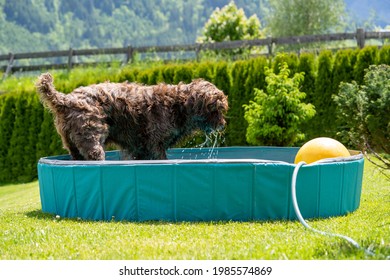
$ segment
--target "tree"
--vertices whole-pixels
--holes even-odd
[[[315,0],[270,0],[269,3],[270,9],[268,13],[267,20],[269,32],[273,37],[306,35],[321,34],[336,31],[344,27],[343,23],[345,14],[345,5],[343,0],[325,0],[321,1]]]
[[[49,33],[54,26],[54,18],[52,13],[48,12],[43,1],[35,1],[34,5],[28,0],[20,0],[18,1],[5,1],[3,9],[8,21],[12,22],[16,22],[20,25],[24,27],[32,33],[36,32],[45,33]]]
[[[218,42],[260,38],[264,36],[261,30],[261,25],[260,21],[255,14],[248,18],[247,18],[243,9],[238,9],[233,0],[232,2],[220,9],[216,8],[203,28],[203,36],[199,37],[197,41],[203,43],[214,42]],[[242,49],[232,51],[234,53],[242,53]]]
[[[245,112],[245,118],[249,124],[246,133],[247,140],[250,144],[259,145],[265,145],[288,146],[292,145],[303,139],[305,135],[300,131],[300,124],[314,116],[315,112],[313,105],[301,102],[305,97],[305,93],[300,91],[299,87],[304,78],[304,73],[295,73],[292,78],[289,77],[290,73],[287,63],[283,62],[279,68],[279,74],[275,74],[272,69],[265,67],[266,81],[266,92],[262,90],[256,89],[254,100],[244,106]]]

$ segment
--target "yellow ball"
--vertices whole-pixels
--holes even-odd
[[[334,139],[326,137],[320,137],[311,140],[307,142],[301,147],[296,155],[294,163],[296,164],[303,161],[309,164],[316,161],[327,158],[342,157],[350,156],[350,154],[346,147],[338,141]]]

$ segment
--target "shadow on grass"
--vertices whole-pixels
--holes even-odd
[[[390,260],[390,246],[384,246],[375,242],[374,240],[369,240],[361,241],[361,247],[357,248],[350,243],[336,237],[329,237],[329,240],[325,242],[329,243],[328,247],[325,247],[318,249],[314,255],[316,259],[328,259],[337,260],[339,259],[344,260],[348,259],[355,260]]]
[[[42,210],[37,210],[39,209],[31,211],[25,213],[27,217],[31,218],[47,220],[51,220],[55,219],[55,216],[53,214],[47,213],[42,212]]]
[[[57,215],[50,213],[44,213],[42,210],[38,209],[32,211],[26,212],[25,215],[30,218],[44,220],[48,220],[65,221],[81,223],[112,223],[131,224],[154,225],[170,225],[175,224],[179,225],[188,224],[195,224],[214,225],[224,225],[234,223],[241,223],[264,224],[268,224],[281,223],[292,222],[286,220],[278,221],[274,220],[266,221],[260,221],[256,220],[250,221],[238,221],[234,220],[218,221],[174,221],[154,220],[142,221],[120,220],[114,220],[116,219],[108,220],[92,220],[77,218],[73,218],[61,217]]]

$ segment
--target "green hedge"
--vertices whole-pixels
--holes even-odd
[[[360,50],[341,50],[334,53],[327,51],[323,51],[317,55],[311,53],[293,54],[285,54],[277,59],[269,59],[265,57],[259,57],[231,62],[227,61],[210,61],[148,65],[128,65],[124,67],[117,65],[75,69],[70,72],[54,72],[55,84],[58,90],[67,93],[80,86],[107,81],[118,82],[127,81],[131,82],[136,81],[144,84],[189,82],[196,78],[203,78],[212,82],[227,94],[229,101],[228,124],[225,134],[224,146],[248,145],[245,137],[247,124],[244,118],[243,104],[248,104],[253,97],[254,88],[264,89],[265,85],[264,65],[276,69],[279,63],[285,60],[291,70],[291,75],[297,72],[305,72],[305,78],[301,90],[307,94],[305,102],[315,105],[317,113],[315,117],[302,127],[302,132],[306,134],[308,139],[318,136],[327,136],[336,138],[340,129],[344,129],[345,125],[342,120],[335,121],[335,105],[331,97],[338,93],[338,87],[341,81],[349,82],[353,80],[360,84],[364,75],[364,71],[370,64],[390,64],[390,46],[385,46],[380,49],[371,46]],[[35,77],[17,79],[12,77],[0,82],[0,92],[7,92],[0,95],[0,183],[11,182],[26,182],[36,178],[36,163],[39,158],[45,156],[66,153],[62,148],[61,141],[53,125],[53,117],[40,103],[34,87]]]

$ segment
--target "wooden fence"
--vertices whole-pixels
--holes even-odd
[[[267,55],[272,55],[275,46],[284,45],[290,45],[351,40],[355,40],[358,47],[363,48],[367,40],[372,39],[382,40],[390,38],[390,31],[368,32],[363,29],[358,29],[354,33],[342,33],[315,35],[284,37],[274,38],[270,37],[262,39],[249,40],[231,41],[212,43],[166,46],[153,46],[135,47],[129,46],[121,48],[80,49],[73,49],[58,51],[37,52],[27,53],[11,53],[0,56],[0,62],[4,60],[6,65],[0,66],[0,72],[3,72],[3,79],[14,72],[36,71],[47,69],[70,69],[73,67],[81,65],[95,65],[103,62],[85,62],[77,63],[73,61],[76,56],[124,55],[124,64],[134,60],[134,54],[160,53],[193,52],[198,60],[201,51],[210,50],[223,50],[261,46],[267,47]],[[21,63],[14,64],[16,61],[26,59],[30,61],[36,59],[44,59],[47,58],[67,58],[67,63],[42,64],[38,65],[21,65]]]

